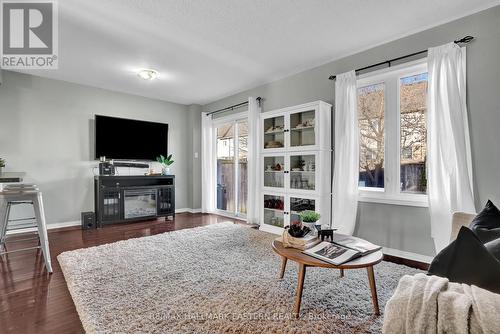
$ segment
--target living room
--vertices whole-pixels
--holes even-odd
[[[500,308],[500,190],[498,138],[500,94],[500,2],[486,0],[383,2],[191,1],[2,1],[0,90],[0,333],[404,333],[497,333]]]

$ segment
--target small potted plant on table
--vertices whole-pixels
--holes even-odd
[[[168,175],[171,173],[170,168],[170,167],[174,162],[172,159],[172,153],[165,158],[162,154],[158,158],[157,156],[157,160],[161,165],[162,163],[162,174],[164,175]]]

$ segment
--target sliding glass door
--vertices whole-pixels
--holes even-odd
[[[245,217],[247,208],[247,166],[248,144],[248,128],[246,119],[218,123],[216,128],[216,132],[217,186],[217,210],[223,213],[236,216]]]

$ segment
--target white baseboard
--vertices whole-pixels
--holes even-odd
[[[190,208],[179,208],[181,209],[177,209],[176,208],[175,213],[201,213],[201,208],[194,209]]]
[[[416,253],[399,250],[391,248],[383,247],[382,251],[383,251],[384,254],[395,256],[402,258],[421,262],[429,264],[433,261],[433,257],[420,254]]]
[[[79,220],[77,221],[70,221],[66,222],[54,223],[47,224],[47,228],[48,230],[60,228],[75,226],[79,226],[81,225],[81,221]],[[11,231],[7,231],[7,235],[19,234],[20,233],[33,232],[37,231],[37,228],[25,228],[27,229],[23,229]]]

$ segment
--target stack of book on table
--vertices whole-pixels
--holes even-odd
[[[335,265],[339,265],[359,257],[367,255],[381,249],[382,247],[373,244],[365,240],[351,236],[339,234],[334,234],[332,242],[328,242],[324,241],[311,248],[303,250],[303,253]]]
[[[290,236],[286,230],[281,237],[275,239],[283,243],[284,247],[289,248],[295,248],[301,250],[306,250],[318,244],[321,241],[317,237],[311,233],[299,238]]]

